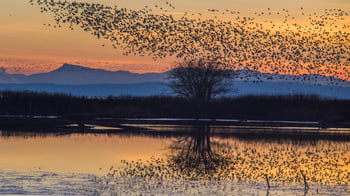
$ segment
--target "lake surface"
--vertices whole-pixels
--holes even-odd
[[[119,131],[115,129],[115,133],[89,133],[83,134],[62,132],[46,133],[41,131],[11,132],[4,130],[0,131],[0,195],[140,195],[165,195],[169,194],[186,195],[190,194],[205,195],[217,194],[254,195],[350,195],[350,142],[348,138],[349,130],[322,130],[315,136],[310,136],[310,130],[313,134],[314,128],[288,128],[282,129],[288,134],[280,134],[281,128],[254,128],[254,134],[244,134],[252,130],[246,127],[214,126],[144,125],[129,125],[137,127],[140,131]],[[304,174],[309,189],[305,189]],[[95,126],[98,131],[102,127]],[[330,132],[335,134],[323,135]],[[268,190],[267,179],[270,185]]]

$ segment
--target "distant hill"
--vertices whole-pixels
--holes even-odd
[[[139,74],[126,71],[109,71],[101,69],[95,69],[77,65],[65,64],[59,68],[50,72],[30,75],[28,76],[20,74],[9,74],[5,72],[0,72],[0,83],[17,83],[21,84],[26,83],[45,83],[75,85],[98,84],[132,84],[150,82],[166,82],[168,72],[158,73],[149,73]],[[320,85],[329,85],[350,87],[350,82],[336,78],[313,74],[307,75],[298,75],[300,76],[263,73],[247,70],[240,70],[236,72],[236,81],[249,81],[260,82],[264,81],[283,82],[291,82]]]
[[[18,74],[9,74],[5,72],[0,72],[0,90],[12,90],[21,91],[26,90],[44,92],[54,92],[65,93],[75,95],[94,96],[101,97],[111,95],[117,96],[122,95],[144,96],[153,95],[172,95],[171,91],[166,84],[166,80],[168,72],[160,73],[151,73],[139,74],[126,71],[109,71],[101,69],[94,69],[76,65],[65,64],[57,69],[46,73],[34,74],[29,76]],[[298,94],[313,94],[331,98],[346,99],[350,99],[350,82],[331,77],[316,75],[302,75],[298,76],[262,73],[246,70],[240,70],[236,72],[236,77],[234,82],[234,86],[237,91],[226,94],[236,96],[253,94],[258,95],[275,95]]]
[[[64,64],[64,65],[57,69],[46,73],[35,74],[27,76],[25,75],[12,74],[2,73],[0,76],[0,83],[18,83],[22,84],[27,83],[44,83],[77,85],[90,84],[131,84],[149,82],[158,82],[164,80],[165,73],[160,74],[156,73],[149,73],[143,74],[131,73],[127,71],[109,71],[101,69],[93,69],[91,68],[68,64]]]
[[[236,72],[236,81],[248,81],[261,82],[266,81],[277,82],[298,83],[314,85],[340,86],[346,87],[350,87],[350,81],[340,80],[342,79],[337,78],[320,75],[316,74],[294,75],[283,75],[276,73],[263,73],[254,71],[246,70],[240,70]]]
[[[166,84],[167,83],[157,82],[147,82],[149,83],[127,84],[101,84],[79,85],[46,84],[35,83],[33,84],[0,84],[0,90],[23,91],[29,90],[30,91],[56,93],[64,93],[78,96],[101,97],[105,97],[110,95],[117,96],[124,95],[139,96],[162,95],[174,95]],[[341,99],[350,99],[350,88],[348,87],[324,85],[319,85],[303,84],[283,82],[271,82],[265,81],[266,82],[236,81],[234,87],[237,90],[226,95],[227,96],[260,95],[277,95],[300,94],[311,94],[318,95],[322,97]]]
[[[0,90],[23,91],[47,92],[50,93],[61,93],[79,96],[100,97],[104,97],[112,95],[115,96],[126,95],[139,96],[162,95],[170,95],[171,93],[165,83],[155,82],[148,82],[150,83],[126,84],[99,84],[77,85],[51,84],[38,83],[18,84],[0,84]]]

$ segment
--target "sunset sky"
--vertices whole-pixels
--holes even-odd
[[[175,57],[170,57],[155,61],[151,57],[131,56],[123,56],[121,49],[114,49],[107,40],[100,40],[86,32],[78,28],[71,30],[66,26],[58,28],[49,27],[43,24],[54,23],[53,16],[49,13],[40,13],[40,6],[30,5],[29,0],[0,0],[0,67],[5,67],[8,73],[15,73],[30,74],[50,71],[59,67],[64,63],[78,64],[79,65],[110,70],[126,70],[139,73],[150,72],[161,72],[169,69],[174,65]],[[240,11],[242,16],[253,16],[254,12],[263,10],[267,8],[271,8],[271,10],[280,10],[287,7],[291,12],[296,11],[302,7],[309,13],[318,12],[331,8],[339,8],[350,11],[350,0],[296,0],[292,1],[288,0],[209,0],[168,0],[177,8],[172,11],[174,15],[186,12],[193,13],[201,12],[211,17],[207,11],[209,8],[223,10],[227,9]],[[165,7],[165,0],[80,0],[83,2],[94,2],[113,6],[124,7],[134,9],[141,9],[145,6],[153,7],[157,5]],[[298,21],[302,23],[302,17]]]

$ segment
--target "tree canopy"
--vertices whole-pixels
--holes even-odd
[[[178,64],[176,68],[170,71],[169,76],[170,81],[169,85],[175,93],[181,96],[185,97],[190,100],[205,101],[209,101],[213,97],[227,92],[233,89],[232,86],[232,80],[234,76],[234,72],[232,70],[224,69],[221,63],[215,60],[202,59],[195,60],[188,60]]]

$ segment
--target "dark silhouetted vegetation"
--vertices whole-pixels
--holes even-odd
[[[151,97],[111,97],[101,98],[75,97],[70,95],[27,92],[15,92],[5,91],[0,93],[0,115],[25,115],[29,117],[35,115],[57,115],[71,120],[78,119],[93,119],[97,117],[130,118],[140,118],[144,117],[151,118],[222,118],[235,119],[274,120],[316,121],[322,122],[324,125],[338,123],[350,122],[350,100],[334,100],[322,99],[316,96],[297,95],[291,96],[246,96],[242,97],[214,99],[198,108],[195,103],[184,98],[155,96]]]
[[[213,97],[230,91],[232,87],[232,80],[234,75],[233,71],[225,69],[223,65],[217,60],[201,59],[196,60],[189,60],[178,64],[176,68],[170,71],[169,76],[170,81],[169,85],[172,90],[177,94],[190,100],[193,100],[199,102],[206,102],[210,101]]]

